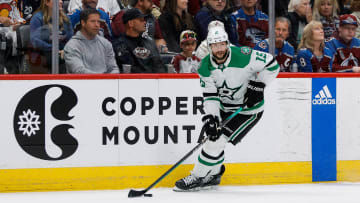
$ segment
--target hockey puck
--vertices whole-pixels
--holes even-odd
[[[152,197],[152,194],[144,194],[145,197]]]

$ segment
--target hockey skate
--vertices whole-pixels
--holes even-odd
[[[221,178],[225,171],[225,167],[226,166],[222,165],[219,173],[214,175],[208,175],[202,178],[201,177],[197,177],[193,175],[192,174],[177,181],[173,190],[179,192],[195,191],[199,191],[201,189],[211,189],[215,186],[219,185],[221,180]]]
[[[175,186],[173,190],[176,191],[180,192],[185,191],[198,191],[200,188],[202,184],[202,179],[204,178],[193,176],[195,175],[190,174],[190,175],[183,178],[177,181],[176,180]]]
[[[209,175],[205,176],[202,180],[202,184],[201,188],[204,189],[212,189],[216,186],[220,184],[222,175],[223,175],[225,171],[225,167],[226,166],[222,165],[218,174],[213,175]]]

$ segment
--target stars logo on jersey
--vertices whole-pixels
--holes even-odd
[[[251,49],[248,47],[242,47],[241,50],[242,53],[246,55],[252,54],[251,53]]]
[[[219,96],[222,97],[226,97],[230,99],[230,100],[234,100],[234,95],[242,86],[242,85],[238,87],[234,88],[229,88],[225,80],[223,84],[219,89]]]

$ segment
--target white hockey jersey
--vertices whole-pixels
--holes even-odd
[[[98,0],[97,10],[98,9],[100,9],[107,13],[109,16],[109,17],[113,16],[119,12],[121,10],[117,1],[115,0]],[[82,0],[70,0],[68,8],[68,11],[71,12],[75,11],[77,9],[82,7]]]
[[[198,72],[200,76],[200,84],[202,88],[204,99],[204,109],[206,114],[211,114],[220,118],[220,109],[226,112],[233,112],[243,105],[244,95],[247,90],[248,82],[251,80],[264,83],[267,85],[274,79],[275,79],[279,72],[279,66],[274,57],[270,54],[263,52],[254,50],[249,47],[230,47],[230,55],[224,64],[216,64],[208,54],[202,61]],[[257,113],[263,111],[264,101],[263,101],[250,108],[245,108],[239,113],[247,115]]]

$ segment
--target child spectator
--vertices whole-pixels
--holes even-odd
[[[330,50],[325,47],[324,37],[324,33],[323,28],[321,22],[317,21],[312,21],[307,25],[305,26],[301,41],[299,45],[299,49],[297,57],[297,61],[299,72],[332,72],[332,60],[333,56]]]
[[[194,51],[197,45],[196,33],[190,30],[186,30],[181,33],[180,38],[180,46],[182,50],[182,52],[174,57],[172,61],[172,63],[177,73],[197,73],[197,70],[200,63],[200,59],[194,55]]]

